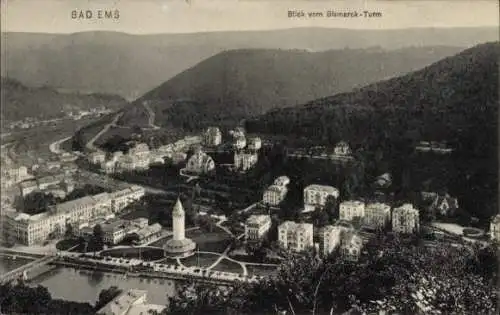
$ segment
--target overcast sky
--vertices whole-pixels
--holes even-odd
[[[320,27],[370,29],[409,28],[414,27],[451,27],[498,26],[499,14],[499,5],[497,0],[405,0],[351,0],[347,1],[325,0],[304,0],[300,1],[278,0],[91,0],[2,0],[1,15],[2,31],[42,32],[53,33],[68,33],[95,30],[118,31],[137,34],[158,33],[186,33],[208,31],[237,30],[258,30],[300,27]],[[365,10],[381,12],[383,17],[369,18],[288,18],[287,12],[292,9],[311,11],[361,11]],[[95,18],[98,9],[119,10],[119,20],[108,20],[104,19],[76,20],[71,18],[71,10],[92,10]]]

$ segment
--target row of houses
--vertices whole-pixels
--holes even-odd
[[[365,204],[359,201],[347,201],[340,204],[340,217],[339,224],[335,225],[327,226],[321,229],[320,238],[320,244],[321,252],[326,255],[342,244],[348,252],[348,256],[352,258],[354,254],[360,254],[361,237],[354,230],[353,225],[345,223],[356,218],[364,219],[363,223],[372,227],[381,228],[392,222],[392,230],[397,233],[410,234],[417,232],[420,226],[419,219],[419,212],[410,204],[404,204],[392,210],[388,205],[380,203]],[[278,240],[282,247],[295,252],[299,252],[313,246],[314,228],[312,223],[298,223],[291,221],[287,221],[278,226]],[[247,242],[260,241],[268,232],[271,227],[271,219],[269,215],[251,215],[245,223],[245,238]]]
[[[312,184],[304,188],[303,195],[304,205],[303,212],[311,212],[318,208],[323,209],[327,203],[328,199],[332,198],[336,199],[339,198],[339,190],[334,187],[325,185]],[[278,206],[285,198],[288,191],[287,186],[290,182],[289,178],[285,176],[280,176],[264,191],[262,200],[264,204],[272,206]]]
[[[110,193],[103,193],[92,196],[88,196],[56,205],[51,207],[45,212],[34,215],[29,215],[24,213],[12,212],[6,212],[3,227],[8,237],[14,239],[18,242],[29,246],[35,244],[43,242],[52,235],[64,233],[66,231],[68,224],[75,226],[91,221],[99,217],[104,217],[111,213],[117,213],[133,202],[138,200],[144,196],[145,190],[139,186],[132,186],[128,188]]]
[[[160,234],[162,230],[162,227],[158,222],[149,226],[147,218],[138,218],[131,220],[127,220],[111,218],[101,218],[103,219],[93,221],[88,223],[81,224],[77,230],[76,235],[84,238],[88,238],[92,236],[96,225],[100,225],[102,229],[104,243],[108,245],[115,245],[121,242],[127,237],[129,237],[134,240],[136,245],[144,243],[149,241]]]
[[[150,150],[149,146],[145,143],[135,143],[126,154],[120,151],[115,152],[109,155],[102,151],[96,151],[89,154],[88,159],[91,164],[99,165],[104,172],[109,174],[111,173],[124,172],[136,170],[147,170],[153,164],[163,164],[166,157],[171,158],[176,163],[180,163],[185,161],[187,156],[185,152],[192,146],[201,143],[202,138],[198,136],[190,136],[179,140],[174,143],[162,146],[155,150]]]

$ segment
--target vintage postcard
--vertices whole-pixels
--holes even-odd
[[[332,314],[498,314],[500,215],[498,210],[499,4],[497,0],[338,0],[2,0],[1,5],[1,119],[0,314],[200,314]]]

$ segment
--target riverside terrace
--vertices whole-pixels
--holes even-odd
[[[188,280],[214,284],[231,285],[237,282],[254,282],[259,280],[261,276],[247,276],[231,272],[213,271],[204,268],[169,265],[156,262],[144,262],[135,259],[127,260],[114,259],[108,260],[104,260],[98,256],[96,257],[68,255],[60,255],[57,260],[52,263],[56,265],[84,269],[87,269],[118,273],[126,276],[145,278],[163,278],[175,280]]]

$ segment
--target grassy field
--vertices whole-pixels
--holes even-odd
[[[221,260],[212,270],[217,271],[229,272],[238,273],[243,273],[243,269],[242,268],[239,264],[229,260],[225,259]]]
[[[219,228],[215,228],[212,232],[206,232],[199,230],[189,231],[186,236],[190,238],[198,245],[198,251],[204,251],[222,253],[229,245],[231,241],[230,236],[226,232]]]
[[[198,266],[202,268],[206,268],[210,266],[217,260],[219,256],[214,254],[208,254],[203,253],[199,254],[196,254],[186,258],[182,259],[181,260],[182,264],[188,267],[194,266]]]

